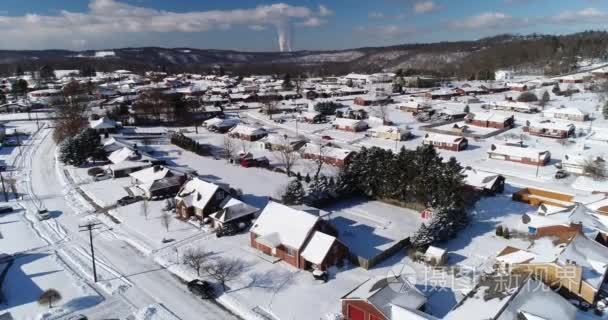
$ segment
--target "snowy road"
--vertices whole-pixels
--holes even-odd
[[[239,319],[218,305],[195,297],[187,291],[186,286],[169,272],[114,235],[111,229],[104,226],[95,233],[95,251],[98,264],[98,271],[102,276],[102,285],[105,290],[110,292],[115,296],[122,296],[123,300],[132,308],[137,309],[156,303],[162,304],[180,319]],[[36,222],[35,226],[43,236],[49,237],[51,241],[62,241],[61,246],[74,255],[80,254],[83,260],[90,261],[88,254],[88,234],[80,233],[78,226],[85,215],[86,208],[79,209],[64,196],[66,192],[63,187],[55,166],[54,158],[56,146],[51,138],[50,129],[44,129],[34,143],[36,144],[24,161],[24,172],[29,174],[30,180],[28,193],[36,200],[24,201],[24,205],[31,210],[38,206],[46,207],[56,218],[40,223]]]

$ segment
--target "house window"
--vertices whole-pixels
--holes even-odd
[[[285,250],[288,256],[295,256],[296,254],[296,250],[288,247],[285,247],[286,250]]]

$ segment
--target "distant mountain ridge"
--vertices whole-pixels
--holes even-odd
[[[260,52],[242,52],[230,50],[150,47],[76,51],[64,50],[0,50],[0,64],[8,71],[10,65],[38,66],[42,64],[53,64],[57,67],[76,67],[80,64],[87,63],[111,67],[124,66],[124,68],[137,67],[156,69],[160,66],[167,68],[188,68],[217,65],[234,66],[292,65],[302,67],[313,68],[323,65],[339,64],[352,71],[369,71],[394,70],[398,68],[420,70],[449,74],[460,74],[477,73],[504,67],[532,67],[543,68],[555,63],[560,64],[568,58],[582,57],[597,58],[606,56],[608,45],[608,33],[598,31],[588,31],[580,33],[562,36],[540,35],[536,34],[523,36],[515,35],[500,35],[473,41],[445,42],[422,44],[409,44],[381,47],[368,47],[352,49],[328,51]]]

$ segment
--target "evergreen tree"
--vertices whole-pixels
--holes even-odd
[[[282,202],[287,205],[298,205],[302,204],[305,196],[305,192],[302,183],[296,179],[290,181],[287,186],[285,192],[282,196]]]
[[[330,195],[330,189],[328,181],[324,175],[320,177],[315,179],[309,184],[308,189],[307,203],[313,206],[323,206],[326,202],[330,200],[331,196]]]
[[[562,92],[561,91],[560,87],[558,83],[557,83],[553,86],[552,91],[552,93],[556,94],[554,95],[558,95]]]
[[[604,119],[608,119],[608,100],[604,105],[602,114],[603,112]]]
[[[282,88],[287,91],[294,89],[292,88],[294,87],[291,79],[291,75],[288,73],[286,74],[285,74],[283,79]]]
[[[465,106],[463,110],[463,112],[468,114],[469,112],[470,114],[470,108],[468,104],[466,105]]]

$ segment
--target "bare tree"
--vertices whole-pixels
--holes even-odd
[[[604,180],[608,177],[608,173],[604,161],[593,160],[591,159],[586,159],[583,165],[583,170],[584,174],[588,175],[595,180]]]
[[[52,303],[61,300],[62,298],[61,294],[55,289],[48,289],[42,293],[38,299],[38,303],[41,305],[48,305],[49,308],[53,308]]]
[[[248,142],[244,140],[240,140],[240,145],[242,152],[242,154],[247,154],[249,150],[249,144]]]
[[[164,211],[160,217],[161,224],[166,230],[167,233],[168,231],[172,221],[172,219],[171,215]]]
[[[144,216],[146,220],[148,220],[149,212],[149,204],[147,199],[144,199],[141,204],[141,214]]]
[[[69,137],[74,137],[84,129],[88,124],[86,119],[84,116],[85,107],[81,100],[84,93],[80,84],[76,81],[72,81],[64,86],[63,91],[67,103],[57,106],[55,110],[55,118],[53,122],[55,128],[53,132],[53,138],[56,143],[62,142]]]
[[[182,256],[182,263],[197,271],[197,276],[200,276],[200,272],[206,264],[209,257],[211,253],[203,250],[203,249],[198,247],[194,248],[190,247],[184,252]]]
[[[278,108],[278,102],[274,100],[268,99],[268,100],[264,102],[263,108],[267,113],[269,115],[269,119],[272,119],[272,115],[275,113]]]
[[[312,160],[313,160],[314,165],[314,169],[315,175],[314,173],[313,179],[317,179],[318,178],[321,171],[325,162],[326,150],[325,146],[319,144],[319,148],[318,152]]]
[[[236,153],[236,141],[228,136],[225,136],[223,142],[222,150],[224,154],[228,161],[234,157]]]
[[[388,105],[385,103],[380,104],[382,105],[377,106],[373,109],[374,111],[374,115],[379,118],[382,119],[383,123],[384,124],[388,123],[389,119],[388,114]]]
[[[205,266],[204,269],[207,274],[214,279],[219,282],[222,286],[223,290],[226,290],[226,283],[236,278],[244,272],[245,268],[245,263],[241,260],[237,258],[220,258]]]
[[[291,171],[293,167],[298,160],[299,159],[299,155],[290,144],[288,137],[284,136],[281,141],[281,146],[274,152],[276,157],[285,168],[287,175],[291,177]]]

